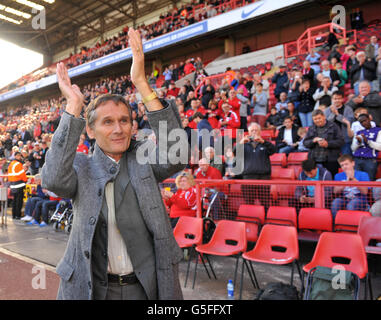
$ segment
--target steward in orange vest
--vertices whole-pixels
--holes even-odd
[[[15,152],[15,159],[9,164],[8,169],[8,180],[10,183],[11,194],[12,194],[14,198],[12,202],[12,213],[13,219],[21,219],[21,211],[23,204],[24,189],[26,185],[27,179],[26,173],[23,167],[22,161],[22,157],[20,152]]]

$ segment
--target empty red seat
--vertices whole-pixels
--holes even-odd
[[[287,164],[289,165],[290,164],[294,165],[295,164],[300,164],[304,161],[308,159],[308,152],[291,152],[293,153],[289,153],[287,160]]]
[[[296,209],[293,207],[271,206],[270,206],[267,212],[266,218],[265,220],[265,224],[269,223],[274,224],[286,225],[297,226],[297,216]]]
[[[361,217],[366,216],[371,216],[370,212],[363,211],[345,210],[339,210],[336,214],[334,222],[334,231],[337,232],[357,232],[359,224]]]
[[[245,222],[246,226],[246,233],[247,241],[256,242],[258,238],[259,231],[265,220],[265,210],[264,206],[258,205],[247,205],[245,204],[240,206],[236,218],[237,220]]]
[[[285,168],[287,165],[287,157],[285,153],[274,153],[274,154],[270,156],[270,161],[272,166],[281,166]]]
[[[299,213],[298,218],[298,225],[299,231],[298,236],[300,240],[311,241],[318,241],[321,233],[325,231],[332,232],[333,228],[333,221],[331,212],[329,209],[317,208],[302,208]]]

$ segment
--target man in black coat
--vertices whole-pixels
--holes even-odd
[[[376,71],[377,67],[376,63],[374,59],[367,59],[364,51],[359,51],[356,56],[358,63],[353,65],[351,69],[349,74],[349,78],[351,81],[351,85],[355,90],[355,94],[358,94],[359,92],[358,86],[361,81],[366,80],[370,82],[376,79]]]
[[[297,151],[298,143],[300,139],[300,138],[297,133],[298,129],[298,128],[293,122],[292,117],[288,116],[284,118],[283,124],[284,124],[279,130],[278,137],[277,135],[276,142],[276,146],[278,150],[278,153],[283,153],[290,154],[288,153],[293,152]]]
[[[340,154],[342,145],[344,145],[344,138],[340,129],[334,122],[327,121],[324,112],[319,109],[315,109],[312,114],[313,124],[309,129],[303,143],[305,147],[309,149],[309,158],[315,160],[316,163],[321,165],[331,172],[333,177],[338,172],[339,166],[337,160]]]

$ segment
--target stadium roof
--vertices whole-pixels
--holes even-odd
[[[74,44],[75,40],[78,46],[82,43],[96,37],[100,37],[106,32],[128,23],[134,23],[137,19],[154,11],[178,3],[174,0],[0,0],[0,38],[50,56],[62,51]],[[41,25],[40,12],[42,5],[45,9],[46,24],[45,28],[36,30],[36,23]]]

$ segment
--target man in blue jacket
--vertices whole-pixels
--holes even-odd
[[[276,87],[274,91],[274,93],[277,99],[279,100],[280,93],[283,92],[287,92],[287,89],[285,85],[288,81],[288,76],[286,72],[286,67],[284,66],[280,66],[279,71],[276,72],[272,79],[272,83],[276,83]]]

